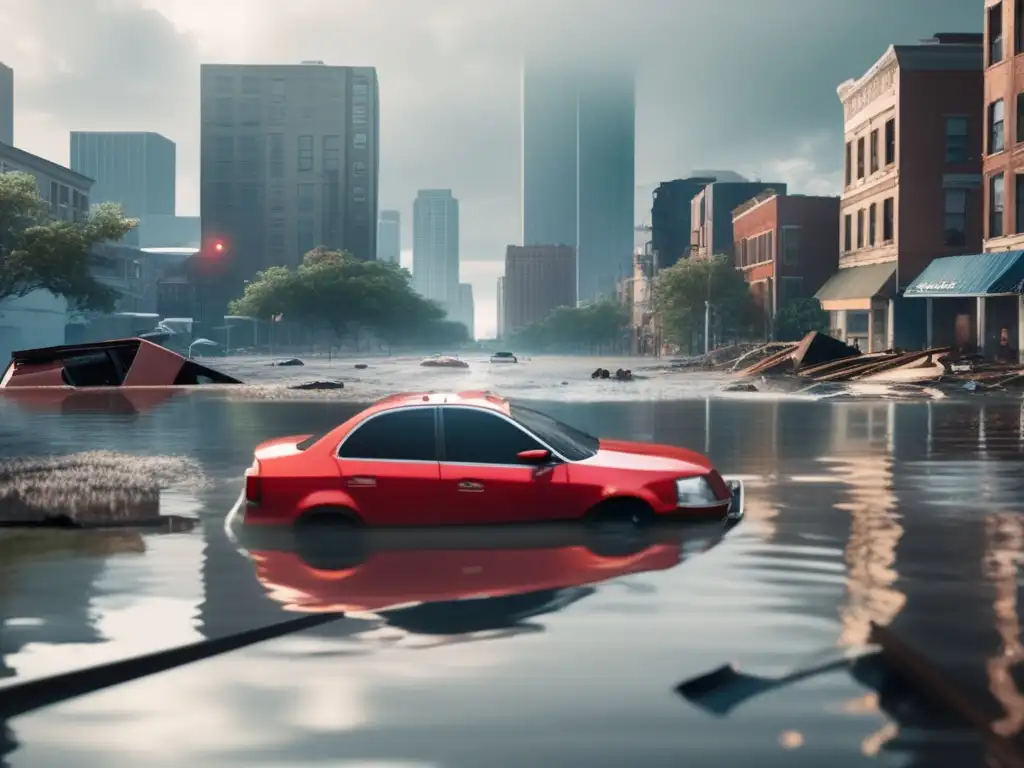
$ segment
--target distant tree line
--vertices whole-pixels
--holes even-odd
[[[602,300],[577,307],[564,306],[555,309],[540,321],[516,330],[509,335],[508,341],[518,349],[538,352],[596,354],[607,352],[627,352],[629,348],[630,318],[628,308],[622,304],[611,300]]]

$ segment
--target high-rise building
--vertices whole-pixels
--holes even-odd
[[[475,339],[475,305],[472,285],[468,283],[460,283],[458,287],[459,298],[458,321],[465,325],[470,340]]]
[[[505,333],[542,321],[553,309],[564,306],[575,306],[577,301],[576,286],[577,267],[574,249],[566,245],[542,245],[538,246],[507,246],[505,263],[505,274],[501,292],[503,294],[501,304],[504,316],[501,331]]]
[[[306,62],[296,65],[201,65],[201,225],[204,250],[214,241],[224,245],[224,265],[214,300],[219,306],[240,293],[242,282],[269,265],[297,265],[304,254],[318,246],[345,251],[361,259],[375,259],[378,215],[379,122],[378,83],[375,68],[326,66],[321,62]]]
[[[13,103],[14,87],[14,74],[12,69],[0,62],[0,143],[13,145],[13,121],[14,107]]]
[[[96,180],[91,197],[93,203],[110,202],[119,204],[128,216],[139,217],[149,214],[174,215],[176,188],[176,144],[160,134],[149,132],[72,131],[70,137],[70,169]]]
[[[459,297],[459,204],[449,189],[420,190],[413,205],[413,286],[423,297],[440,303],[452,315],[456,315]]]
[[[524,245],[567,245],[576,249],[577,294],[581,302],[614,295],[617,281],[631,270],[633,247],[635,164],[635,96],[633,75],[631,71],[610,69],[577,70],[531,63],[524,67],[522,83],[522,208]]]
[[[377,237],[377,260],[392,263],[400,263],[401,241],[400,212],[393,210],[382,210],[379,215]]]
[[[496,338],[501,339],[504,337],[506,320],[505,319],[505,277],[501,276],[497,278],[496,323]]]

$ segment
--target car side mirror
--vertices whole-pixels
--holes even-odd
[[[551,452],[546,449],[531,449],[517,453],[517,459],[522,462],[527,464],[538,465],[546,464],[551,460],[552,456]]]

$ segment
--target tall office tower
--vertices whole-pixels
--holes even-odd
[[[91,197],[91,203],[113,202],[120,205],[128,216],[141,217],[149,214],[174,215],[176,190],[176,144],[160,134],[148,132],[116,132],[72,131],[70,137],[70,165],[71,169],[95,180]]]
[[[457,321],[461,323],[466,327],[469,340],[475,339],[475,304],[472,285],[468,283],[461,283],[458,285],[459,297],[459,307]]]
[[[400,263],[401,241],[400,212],[393,210],[383,210],[379,213],[377,239],[377,260],[396,264]]]
[[[13,121],[14,107],[13,103],[14,87],[14,74],[12,69],[0,62],[0,143],[13,145]]]
[[[201,65],[201,221],[204,252],[220,243],[216,258],[224,261],[213,300],[220,304],[240,293],[243,282],[260,270],[273,265],[297,265],[304,254],[318,246],[345,251],[363,260],[376,258],[379,161],[379,91],[376,70],[371,67],[336,67],[314,61],[293,65]]]
[[[440,303],[453,317],[457,314],[459,297],[459,211],[458,200],[453,197],[451,189],[420,190],[413,205],[413,283],[416,290],[426,298]]]
[[[615,295],[617,281],[631,270],[633,243],[635,167],[635,98],[633,73],[627,70],[577,69],[531,62],[524,66],[522,84],[522,197],[523,245],[568,245],[576,249],[577,291],[580,302]]]
[[[506,322],[505,317],[505,277],[501,276],[497,278],[497,284],[496,293],[497,297],[496,318],[496,339],[504,339]]]

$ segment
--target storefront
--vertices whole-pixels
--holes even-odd
[[[1003,251],[997,252],[947,257],[934,260],[907,288],[904,294],[907,299],[925,299],[927,347],[950,346],[965,352],[977,352],[992,357],[1012,353],[1014,358],[1020,360],[1020,341],[1024,336],[1022,304],[1022,288],[1024,284],[1024,251]]]
[[[896,261],[879,264],[842,268],[828,280],[815,296],[830,318],[830,334],[837,338],[866,352],[883,351],[892,347],[894,300],[896,289]]]

